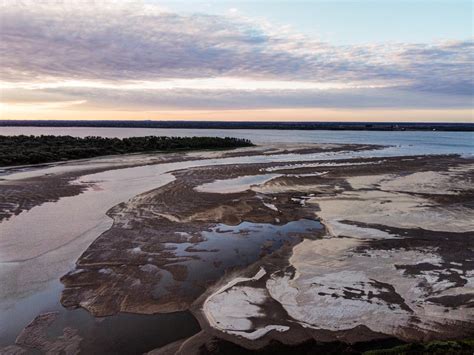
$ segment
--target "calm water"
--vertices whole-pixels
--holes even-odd
[[[444,132],[434,131],[410,132],[340,131],[265,130],[236,130],[198,129],[156,129],[134,128],[122,128],[56,127],[0,127],[0,135],[17,135],[21,134],[34,135],[48,134],[57,135],[68,135],[81,137],[90,136],[117,137],[119,138],[154,135],[163,136],[215,136],[222,137],[229,136],[249,139],[256,143],[357,143],[390,145],[399,146],[401,154],[457,154],[474,155],[474,132]]]
[[[176,247],[175,255],[180,256],[198,256],[198,258],[183,262],[188,268],[188,275],[186,280],[176,285],[187,294],[197,296],[206,290],[201,286],[211,281],[217,280],[224,275],[225,271],[238,267],[244,267],[253,263],[265,254],[273,252],[281,248],[284,244],[293,245],[299,243],[303,237],[314,238],[319,235],[323,228],[319,221],[305,219],[301,219],[280,225],[276,224],[243,222],[234,226],[222,224],[218,224],[208,231],[203,231],[202,236],[206,239],[195,245],[188,243],[168,243],[167,245]],[[187,247],[194,247],[197,251],[188,251]],[[165,285],[158,284],[159,289],[164,289]],[[195,283],[200,282],[200,287]]]

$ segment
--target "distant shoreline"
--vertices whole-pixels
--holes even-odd
[[[367,131],[447,131],[474,132],[474,123],[422,123],[400,122],[382,122],[373,123],[367,122],[251,122],[245,121],[241,122],[207,121],[141,121],[96,120],[92,121],[72,120],[0,120],[0,127],[92,127],[115,128],[141,128],[184,129],[251,129],[274,130],[344,130]]]

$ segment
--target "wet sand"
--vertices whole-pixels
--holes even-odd
[[[303,174],[323,168],[327,170],[323,176],[278,178],[264,185],[265,193],[291,191],[297,186],[306,185],[305,191],[314,193],[305,202],[305,206],[318,206],[317,214],[326,228],[326,235],[321,239],[304,241],[293,248],[288,267],[272,272],[271,265],[261,264],[258,272],[253,268],[244,273],[249,278],[227,279],[229,287],[207,292],[193,307],[207,333],[249,348],[261,348],[274,339],[287,344],[304,341],[341,341],[350,343],[394,337],[404,341],[424,341],[444,339],[457,339],[473,335],[474,311],[473,265],[474,247],[472,161],[451,157],[413,157],[409,158],[387,158],[382,164],[314,167],[297,169]],[[249,314],[241,311],[241,307],[231,308],[232,303],[250,305]],[[274,316],[273,308],[284,309],[286,317]],[[236,333],[235,324],[242,325]],[[284,170],[271,169],[276,174]],[[184,343],[181,350],[189,350]]]
[[[141,166],[219,158],[270,156],[294,154],[309,154],[363,151],[367,150],[382,149],[381,145],[327,144],[272,144],[261,146],[223,151],[207,151],[176,153],[140,154],[133,154],[122,156],[111,156],[65,162],[16,167],[0,168],[0,222],[46,202],[55,202],[64,197],[77,195],[94,186],[90,183],[73,183],[81,176],[95,174],[100,172]]]
[[[222,162],[188,167],[173,166],[160,187],[135,195],[106,211],[111,223],[80,255],[74,268],[63,276],[62,304],[69,309],[83,308],[96,317],[119,315],[124,313],[157,314],[192,311],[200,323],[201,333],[157,351],[198,352],[213,342],[251,349],[273,346],[272,340],[291,347],[312,346],[307,342],[335,342],[358,343],[371,340],[396,339],[403,341],[420,341],[432,339],[455,339],[472,335],[473,259],[472,160],[456,156],[374,157],[343,159],[319,158],[316,162],[297,155],[332,150],[335,154],[355,147],[315,147],[264,148],[261,155],[296,155],[282,161],[254,160],[244,164]],[[220,154],[230,160],[236,152],[192,153],[184,159],[211,159]],[[71,332],[62,335],[77,340]],[[21,179],[9,183],[21,185]]]

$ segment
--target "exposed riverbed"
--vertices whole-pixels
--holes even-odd
[[[142,351],[153,349],[198,332],[200,328],[185,306],[201,293],[209,282],[193,286],[193,280],[208,273],[206,280],[214,282],[228,269],[250,265],[265,255],[269,255],[290,241],[289,247],[308,237],[301,234],[311,233],[309,240],[320,234],[316,210],[306,207],[307,201],[326,188],[324,184],[314,183],[329,170],[351,166],[347,159],[370,159],[360,166],[376,165],[384,158],[406,154],[405,148],[395,147],[373,150],[294,151],[286,147],[284,152],[277,150],[267,154],[244,151],[236,156],[224,156],[228,153],[187,153],[182,161],[170,161],[150,162],[148,157],[101,158],[83,162],[48,166],[42,169],[26,170],[4,175],[0,188],[50,176],[51,180],[65,173],[72,173],[76,176],[69,182],[84,187],[83,193],[58,198],[55,202],[43,202],[5,220],[0,223],[0,296],[0,321],[1,327],[0,346],[12,344],[19,331],[40,313],[58,311],[59,315],[54,326],[61,330],[65,325],[76,327],[85,341],[81,349],[101,349],[93,337],[106,331],[114,340],[126,336],[123,324],[133,324],[133,329],[156,329],[160,336],[144,335]],[[154,296],[163,296],[163,290],[173,290],[184,281],[188,282],[181,291],[192,296],[170,313],[158,315],[126,315],[119,312],[98,322],[83,309],[65,311],[59,302],[63,288],[58,279],[74,269],[75,263],[97,238],[108,230],[119,235],[135,228],[130,217],[138,211],[147,211],[144,206],[156,200],[155,193],[143,194],[180,181],[187,171],[208,167],[213,179],[201,178],[188,186],[197,194],[222,194],[221,198],[212,202],[217,207],[206,206],[207,212],[201,215],[191,214],[185,207],[150,209],[155,215],[140,215],[133,218],[171,222],[167,228],[193,236],[200,230],[198,242],[169,241],[162,251],[167,258],[176,257],[181,258],[180,265],[193,271],[183,274],[181,267],[168,268],[169,274],[160,276],[162,286],[154,285]],[[212,166],[252,166],[221,177],[213,173]],[[130,254],[139,259],[146,246],[131,243]],[[289,218],[290,204],[306,209]],[[152,165],[125,167],[132,159],[136,165],[136,159],[143,159],[143,163]],[[167,336],[166,325],[174,324],[179,331]],[[128,306],[140,313],[156,313],[137,309],[139,298]],[[344,181],[336,182],[328,180],[333,189],[338,185],[344,191]],[[105,280],[109,280],[107,268],[101,267],[95,271],[102,271]],[[104,171],[88,173],[92,165]],[[228,208],[238,208],[234,212],[221,206],[233,201]],[[184,193],[181,198],[199,202]],[[125,209],[116,208],[126,201]],[[178,230],[174,224],[187,227]],[[200,222],[188,230],[194,221]],[[136,279],[144,281],[138,273]],[[314,163],[322,160],[320,166]],[[113,347],[112,342],[105,346]]]

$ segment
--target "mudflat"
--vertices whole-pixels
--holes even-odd
[[[453,155],[336,157],[340,151],[362,151],[381,147],[345,145],[318,145],[294,146],[274,145],[223,152],[186,153],[157,158],[126,159],[112,166],[97,166],[86,173],[150,164],[164,164],[180,161],[265,156],[293,155],[293,159],[265,159],[178,167],[168,172],[173,177],[161,185],[113,206],[107,212],[113,223],[82,252],[73,269],[61,276],[62,289],[61,304],[68,309],[83,308],[97,318],[123,313],[150,314],[190,311],[198,319],[201,331],[193,336],[152,351],[156,353],[212,353],[224,348],[230,351],[271,350],[277,345],[282,349],[317,349],[323,344],[352,345],[365,342],[419,342],[468,338],[474,336],[474,184],[474,159]],[[16,192],[3,196],[2,212],[5,219],[39,205],[94,188],[94,184],[70,184],[84,174],[83,169],[52,175],[33,176],[1,182],[0,189]],[[42,315],[26,328],[8,351],[20,351],[37,344],[27,332],[45,335],[36,328],[54,325],[54,315]],[[64,351],[81,352],[80,332],[67,328],[59,340],[50,340]],[[314,160],[307,155],[320,152],[337,154]]]

